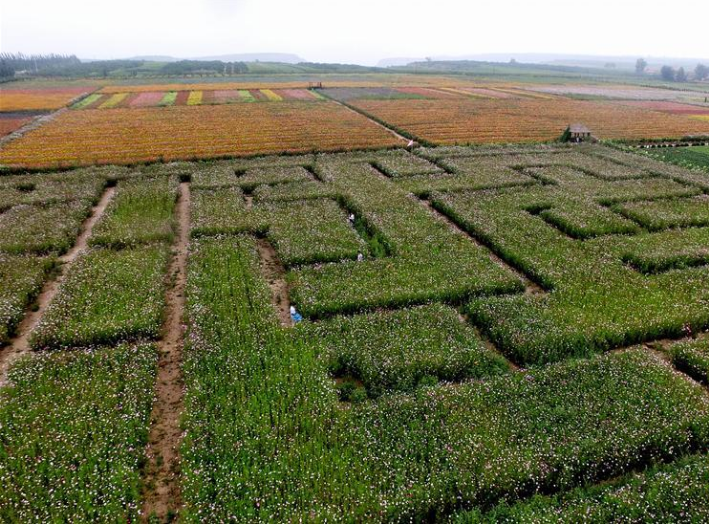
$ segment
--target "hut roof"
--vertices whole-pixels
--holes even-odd
[[[591,132],[589,128],[584,125],[579,123],[574,123],[576,124],[572,124],[569,126],[569,130],[571,133],[586,134],[590,134]]]

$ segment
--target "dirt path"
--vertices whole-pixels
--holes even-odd
[[[277,310],[279,319],[282,326],[289,327],[293,325],[290,313],[290,303],[287,283],[285,277],[285,270],[278,258],[274,248],[266,239],[257,239],[257,245],[258,251],[261,262],[261,269],[263,274],[266,278],[271,289],[273,297],[273,302]]]
[[[29,342],[29,336],[44,314],[48,306],[56,294],[61,283],[64,279],[68,269],[76,259],[86,248],[94,226],[103,214],[115,191],[114,186],[105,190],[98,203],[93,207],[89,216],[82,225],[78,236],[73,247],[57,260],[60,265],[60,272],[57,277],[48,280],[30,309],[26,313],[18,327],[16,335],[9,345],[0,351],[0,388],[7,383],[7,371],[13,362],[30,351]]]
[[[183,318],[185,307],[185,291],[187,276],[187,263],[189,240],[189,212],[190,198],[189,183],[183,181],[180,185],[180,191],[176,209],[178,229],[168,274],[171,284],[166,293],[166,318],[163,325],[163,335],[158,344],[159,357],[156,385],[156,398],[151,417],[151,425],[146,452],[148,461],[144,474],[142,518],[145,522],[152,516],[165,523],[178,514],[181,506],[180,465],[179,449],[182,439],[180,420],[184,406],[184,383],[181,369],[184,331]]]

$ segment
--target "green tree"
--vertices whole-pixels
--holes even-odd
[[[705,65],[701,64],[697,64],[697,65],[694,71],[695,77],[698,80],[704,80],[709,77],[709,68]]]
[[[677,71],[675,76],[675,80],[678,82],[686,82],[687,80],[687,75],[684,68],[680,67]]]
[[[670,81],[674,81],[675,79],[675,69],[670,66],[664,65],[666,66],[662,66],[661,71],[661,76],[663,80]]]
[[[648,64],[646,60],[642,58],[638,58],[636,62],[635,68],[637,74],[644,74]]]

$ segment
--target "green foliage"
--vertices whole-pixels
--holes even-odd
[[[0,391],[0,476],[2,483],[0,490],[0,520],[7,522],[105,522],[137,520],[140,503],[141,472],[153,400],[157,358],[155,345],[142,343],[84,351],[38,355],[15,366],[10,373],[11,384]]]
[[[44,206],[55,203],[64,203],[77,200],[97,201],[101,192],[105,185],[108,172],[97,170],[78,170],[73,172],[53,174],[23,175],[8,177],[0,177],[0,213],[17,205],[40,205]]]
[[[709,519],[709,462],[706,456],[695,456],[679,461],[675,464],[653,468],[648,471],[625,478],[610,485],[576,490],[564,495],[552,496],[537,495],[528,501],[503,504],[485,513],[479,510],[461,513],[453,521],[460,524],[509,522],[538,523],[554,522],[571,524],[581,522],[597,523],[616,522],[703,522]]]
[[[0,299],[0,346],[6,344],[10,339],[16,327],[22,319],[26,307],[41,290],[45,278],[54,265],[54,257],[14,256],[0,253]]]
[[[173,215],[177,196],[177,181],[172,176],[153,179],[142,179],[136,178],[120,181],[117,187],[116,193],[99,222],[94,229],[90,241],[90,245],[117,248],[129,247],[152,242],[169,242],[173,239],[174,223]]]
[[[488,350],[472,328],[461,321],[457,312],[449,307],[438,304],[396,311],[376,313],[352,317],[341,317],[313,324],[304,322],[299,327],[307,339],[322,344],[330,365],[331,374],[340,377],[353,377],[362,381],[371,397],[377,397],[385,393],[396,391],[410,391],[420,384],[432,380],[458,381],[466,379],[487,377],[501,373],[509,369],[504,359]]]
[[[709,170],[709,147],[688,147],[660,149],[651,149],[647,151],[648,155],[670,163],[689,168],[697,168]]]
[[[272,225],[267,236],[272,241],[282,263],[287,267],[308,264],[341,261],[347,259],[356,259],[359,253],[367,254],[367,246],[348,222],[346,213],[333,200],[310,200],[312,201],[268,204],[262,212],[271,218]]]
[[[34,253],[39,254],[53,252],[59,254],[66,252],[74,243],[84,220],[89,214],[91,209],[91,202],[86,200],[37,206],[31,205],[17,205],[4,213],[0,214],[0,251],[17,254],[28,253]]]
[[[649,230],[658,231],[671,228],[686,227],[702,227],[709,226],[709,195],[703,195],[692,198],[684,199],[667,199],[648,201],[633,202],[617,206],[617,210],[624,215],[634,220]]]
[[[670,349],[670,354],[674,365],[707,385],[709,382],[709,339],[705,339],[675,344]]]
[[[170,250],[165,246],[150,246],[118,251],[96,249],[88,251],[77,260],[62,283],[58,292],[31,336],[30,343],[34,349],[52,349],[113,343],[122,340],[141,338],[158,338],[164,305],[165,277]]]

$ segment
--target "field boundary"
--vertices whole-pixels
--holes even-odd
[[[27,308],[25,315],[16,330],[16,334],[11,343],[0,351],[0,387],[6,386],[7,380],[7,371],[14,362],[31,351],[29,340],[30,335],[43,316],[47,308],[57,294],[60,285],[66,276],[68,270],[77,258],[88,246],[88,241],[96,224],[103,215],[115,192],[115,187],[107,187],[104,191],[97,204],[92,208],[89,216],[83,223],[73,247],[57,259],[61,272],[55,277],[50,277],[45,283],[40,293],[32,305]]]

